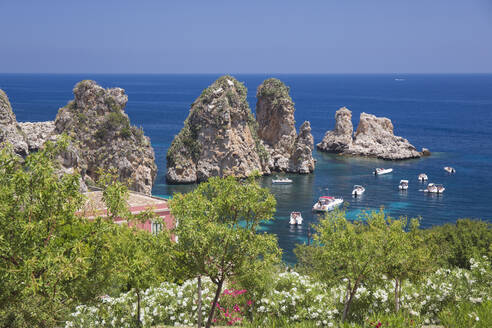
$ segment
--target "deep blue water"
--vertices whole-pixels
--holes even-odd
[[[313,203],[321,195],[339,195],[349,202],[348,213],[353,219],[363,210],[384,207],[393,216],[422,217],[421,226],[426,227],[454,221],[458,218],[469,217],[492,221],[492,75],[239,75],[235,76],[248,87],[250,106],[254,112],[256,88],[267,77],[276,76],[291,87],[291,95],[296,105],[297,126],[310,119],[315,143],[319,142],[327,130],[333,128],[335,111],[342,106],[346,106],[353,111],[353,124],[357,127],[359,114],[365,112],[390,118],[395,126],[395,134],[405,137],[418,148],[427,147],[434,153],[430,158],[397,162],[389,162],[370,159],[347,158],[315,152],[317,166],[314,175],[290,176],[295,180],[293,185],[271,186],[271,177],[262,178],[262,183],[271,189],[278,202],[276,220],[262,226],[265,230],[277,234],[286,261],[295,261],[292,251],[295,244],[306,241],[307,225],[317,220],[310,210]],[[8,93],[18,121],[54,120],[57,110],[73,98],[72,89],[75,83],[83,79],[93,79],[105,87],[123,87],[130,98],[126,110],[133,124],[144,128],[155,150],[159,173],[153,192],[159,195],[170,196],[173,192],[190,190],[191,186],[166,185],[164,177],[166,152],[175,134],[179,132],[188,113],[190,105],[203,89],[212,83],[219,75],[97,75],[91,74],[59,75],[0,74],[0,87]],[[417,180],[417,175],[425,171],[432,182],[445,184],[446,192],[440,196],[427,195],[420,191],[423,187]],[[301,210],[306,224],[301,228],[290,228],[287,223],[291,210]],[[376,178],[371,174],[373,167],[394,167],[394,173]],[[366,194],[356,199],[352,199],[351,192],[354,183],[366,186]],[[409,192],[399,193],[397,186],[400,179],[410,179]],[[458,172],[454,175],[446,174],[442,166],[454,166]]]

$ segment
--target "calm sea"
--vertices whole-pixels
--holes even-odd
[[[459,218],[469,217],[492,221],[492,75],[239,75],[235,78],[244,82],[249,92],[248,100],[254,112],[256,88],[266,78],[276,76],[291,87],[291,95],[296,105],[296,123],[298,127],[305,120],[311,121],[315,143],[319,142],[326,131],[334,127],[334,113],[340,106],[346,106],[353,111],[353,124],[357,127],[359,114],[365,112],[390,118],[395,126],[395,134],[405,137],[418,148],[427,147],[434,153],[430,158],[397,162],[349,158],[315,152],[317,163],[315,174],[303,176],[290,176],[295,182],[291,185],[271,186],[271,177],[262,178],[262,182],[277,198],[276,220],[266,224],[262,228],[277,235],[287,263],[296,261],[292,251],[295,245],[306,241],[307,226],[319,219],[311,211],[311,206],[320,195],[339,195],[349,202],[347,210],[350,217],[355,218],[364,210],[378,209],[382,206],[393,216],[422,217],[421,226],[426,227],[454,221]],[[174,136],[179,132],[188,113],[190,105],[203,89],[212,83],[219,75],[97,75],[91,74],[57,75],[0,74],[0,87],[8,93],[18,121],[34,121],[53,120],[59,108],[73,98],[72,88],[80,80],[93,79],[105,87],[123,87],[130,98],[126,110],[133,124],[144,128],[155,150],[159,174],[152,192],[157,195],[171,196],[175,192],[189,191],[192,186],[167,185],[165,181],[165,154]],[[445,184],[446,190],[442,196],[428,195],[420,191],[424,186],[417,181],[417,174],[426,172],[431,182]],[[288,224],[289,213],[294,210],[300,210],[306,222],[302,228],[291,228]],[[376,178],[371,174],[373,167],[393,167],[394,173]],[[352,198],[351,191],[354,183],[366,186],[366,194],[356,199]],[[401,178],[410,180],[408,192],[399,192],[397,187]],[[446,174],[442,167],[450,165],[458,171],[453,175]]]

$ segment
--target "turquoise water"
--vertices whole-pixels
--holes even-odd
[[[351,158],[316,152],[317,166],[314,174],[302,176],[288,175],[295,182],[291,185],[271,185],[271,177],[262,177],[261,184],[271,189],[277,200],[276,220],[263,225],[262,229],[276,234],[284,251],[284,259],[289,262],[295,261],[292,251],[295,245],[306,241],[308,224],[317,222],[318,216],[311,212],[312,205],[320,195],[342,196],[348,203],[347,214],[354,219],[364,210],[376,210],[383,206],[393,216],[422,217],[421,224],[425,227],[451,222],[463,217],[480,218],[492,222],[492,75],[276,75],[291,88],[291,94],[296,106],[296,126],[310,119],[315,142],[320,142],[326,130],[334,128],[334,111],[344,105],[353,111],[353,124],[357,127],[359,114],[365,112],[392,119],[396,134],[405,137],[418,148],[427,147],[434,153],[431,157],[399,162],[390,162],[371,159]],[[127,111],[133,124],[143,127],[155,150],[159,171],[153,193],[169,197],[175,192],[187,192],[194,185],[167,185],[165,181],[165,154],[175,134],[179,132],[188,113],[190,105],[203,89],[212,83],[219,75],[52,75],[0,74],[0,87],[7,92],[19,121],[52,120],[60,107],[73,98],[72,89],[75,83],[83,79],[93,79],[105,87],[119,86],[125,89],[129,97]],[[430,182],[443,183],[447,189],[443,195],[427,195],[420,191],[423,187],[416,178],[420,172],[427,172]],[[254,110],[256,88],[266,78],[273,75],[235,75],[248,87],[250,107]],[[289,227],[287,218],[292,210],[300,210],[305,220],[303,227]],[[354,184],[363,184],[367,190],[363,196],[352,199],[351,192]],[[372,174],[373,167],[393,167],[394,173],[376,177]],[[401,178],[410,180],[408,192],[400,192],[397,187]],[[450,176],[442,169],[447,165],[455,167],[458,173]]]

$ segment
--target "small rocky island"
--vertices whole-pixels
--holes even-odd
[[[113,169],[117,172],[119,179],[123,181],[129,181],[131,190],[150,194],[157,171],[153,149],[150,144],[150,139],[144,135],[142,130],[131,125],[128,117],[124,110],[128,98],[123,89],[119,88],[105,89],[98,85],[93,81],[85,80],[77,84],[73,89],[74,99],[60,109],[54,121],[18,123],[13,112],[7,95],[0,89],[0,142],[11,142],[14,152],[24,157],[30,153],[39,150],[47,140],[55,140],[64,133],[70,137],[70,146],[59,158],[64,172],[72,173],[76,170],[81,174],[81,189],[86,190],[88,185],[94,185],[100,169],[106,170]]]
[[[341,107],[335,114],[335,128],[327,132],[321,142],[317,144],[317,148],[321,151],[336,153],[347,155],[373,157],[388,160],[401,160],[422,157],[431,153],[426,149],[420,152],[406,139],[393,134],[393,125],[390,119],[365,113],[361,113],[359,124],[355,133],[353,132],[352,115],[351,111],[345,107]]]
[[[253,116],[246,99],[248,91],[244,85],[231,76],[222,76],[206,89],[202,93],[191,105],[190,112],[181,131],[175,137],[167,154],[167,169],[166,178],[169,183],[191,183],[204,181],[213,176],[227,176],[246,177],[255,172],[262,174],[269,174],[273,171],[300,173],[305,174],[314,171],[314,163],[312,152],[314,144],[309,122],[303,123],[298,136],[294,124],[294,106],[289,94],[289,89],[278,79],[268,79],[258,88],[257,119]]]

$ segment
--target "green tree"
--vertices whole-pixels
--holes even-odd
[[[212,178],[198,186],[194,191],[187,194],[175,194],[170,203],[172,213],[179,221],[176,231],[179,238],[177,247],[181,249],[188,254],[190,268],[196,275],[209,277],[216,286],[215,296],[207,319],[206,328],[211,326],[217,302],[221,293],[225,280],[233,276],[241,276],[254,269],[260,262],[267,263],[278,261],[279,251],[275,237],[266,233],[260,234],[256,232],[260,221],[272,220],[275,209],[275,200],[268,190],[260,187],[253,178],[240,183],[233,177],[226,178]]]
[[[350,312],[350,308],[355,294],[362,283],[373,280],[380,275],[380,269],[382,264],[380,243],[371,232],[376,220],[371,216],[367,216],[366,220],[357,220],[352,222],[346,219],[344,211],[336,210],[327,214],[315,228],[314,241],[312,246],[307,246],[314,249],[314,256],[310,261],[313,270],[318,278],[336,284],[343,280],[346,285],[346,294],[342,318],[344,322]],[[306,254],[304,249],[301,253]]]
[[[104,277],[110,270],[111,263],[106,252],[109,246],[105,234],[115,226],[98,220],[90,222],[76,214],[85,199],[79,191],[79,174],[69,174],[59,175],[56,157],[67,145],[67,140],[62,138],[57,144],[48,143],[37,153],[30,155],[23,161],[12,152],[10,146],[6,145],[0,149],[0,327],[52,327],[58,325],[75,304],[92,300],[110,284],[110,280]]]
[[[373,238],[377,240],[381,248],[381,253],[382,265],[381,270],[384,275],[395,283],[394,294],[395,311],[398,312],[400,308],[402,283],[406,280],[410,280],[415,281],[422,277],[431,267],[431,256],[430,249],[426,247],[423,241],[422,235],[419,230],[419,219],[413,219],[409,220],[404,217],[397,219],[387,216],[382,209],[378,212],[372,212],[369,214],[372,222],[371,229],[368,233],[374,234]]]

